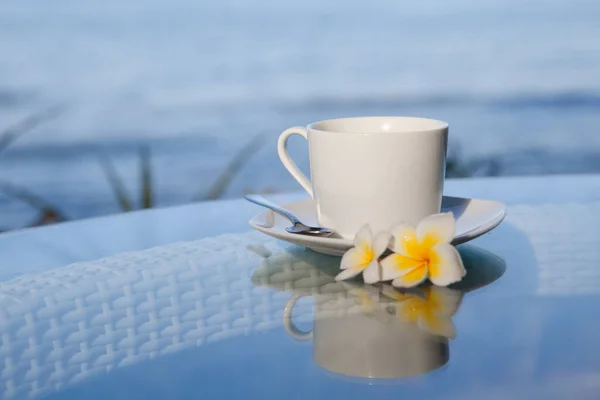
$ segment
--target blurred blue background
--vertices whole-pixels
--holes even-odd
[[[450,176],[515,175],[600,172],[600,2],[593,0],[428,0],[413,1],[367,0],[254,0],[103,0],[1,1],[0,7],[0,229],[115,213],[127,207],[115,194],[121,188],[129,195],[129,208],[182,204],[194,200],[235,197],[250,191],[287,191],[300,189],[279,163],[275,149],[275,139],[285,128],[327,118],[364,115],[416,115],[446,120],[450,125]],[[307,169],[306,143],[293,141],[293,156]]]

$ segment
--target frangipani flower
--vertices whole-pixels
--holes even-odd
[[[343,270],[336,276],[336,280],[343,280],[354,277],[362,272],[365,283],[374,283],[379,281],[381,275],[379,262],[379,258],[384,252],[388,248],[391,237],[390,233],[380,233],[374,239],[369,225],[364,225],[355,236],[354,243],[355,246],[347,251],[342,258],[340,268]]]
[[[397,300],[395,307],[396,316],[405,322],[411,324],[415,324],[422,330],[432,334],[453,339],[456,335],[455,327],[452,321],[452,317],[459,308],[462,297],[462,293],[457,290],[429,285],[422,289],[422,296],[412,293],[403,293],[396,290],[389,286],[383,288],[383,294],[393,299]]]
[[[396,226],[392,232],[394,239],[391,247],[395,254],[386,257],[381,263],[383,281],[392,280],[392,286],[409,288],[416,286],[428,278],[436,285],[445,286],[461,280],[467,274],[461,258],[456,249],[450,244],[455,235],[456,227],[452,212],[431,215],[425,218],[419,223],[416,230],[411,226],[404,224]]]

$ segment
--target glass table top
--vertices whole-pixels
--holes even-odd
[[[365,285],[360,281],[334,282],[339,259],[296,247],[253,232],[229,234],[166,245],[18,276],[0,283],[0,391],[2,398],[97,399],[182,399],[195,398],[302,399],[306,398],[449,399],[597,399],[600,393],[600,265],[600,203],[511,206],[507,219],[494,231],[458,248],[468,271],[465,280],[448,288],[424,286],[404,293],[385,285]]]

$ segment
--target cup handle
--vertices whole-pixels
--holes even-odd
[[[284,166],[289,172],[312,198],[313,196],[313,192],[311,184],[307,177],[302,173],[296,164],[291,158],[287,149],[287,142],[289,137],[296,134],[301,136],[308,140],[307,133],[308,135],[308,129],[301,127],[293,127],[286,130],[279,136],[278,143],[278,154],[281,161]]]
[[[295,325],[292,320],[292,312],[295,305],[298,299],[304,295],[299,294],[295,294],[291,296],[286,305],[283,312],[283,323],[284,327],[288,333],[295,339],[300,340],[307,340],[312,339],[313,335],[312,331],[305,332],[298,329]]]

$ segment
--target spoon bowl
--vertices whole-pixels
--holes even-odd
[[[309,226],[303,223],[289,211],[271,202],[262,196],[258,195],[246,195],[244,199],[256,204],[270,209],[291,221],[293,225],[284,229],[288,232],[294,234],[299,234],[311,236],[328,237],[335,235],[335,232],[326,228]]]
[[[309,235],[315,236],[328,237],[332,236],[336,233],[326,228],[308,226],[302,223],[295,223],[294,225],[289,227],[285,228],[286,231],[290,233]]]

